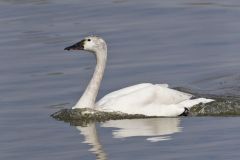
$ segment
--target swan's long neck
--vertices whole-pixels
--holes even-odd
[[[96,51],[95,55],[96,59],[96,65],[95,70],[93,74],[92,78],[89,83],[85,91],[82,96],[78,102],[73,108],[93,108],[95,104],[95,102],[99,89],[104,73],[105,68],[107,59],[107,49],[105,48],[97,51]]]

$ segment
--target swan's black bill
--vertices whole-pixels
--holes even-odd
[[[67,51],[72,50],[84,50],[84,41],[86,40],[83,40],[71,46],[65,48],[64,50],[69,50]]]

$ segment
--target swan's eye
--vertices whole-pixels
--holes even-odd
[[[91,39],[87,39],[87,41],[91,41]]]

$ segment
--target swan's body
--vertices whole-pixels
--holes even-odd
[[[102,38],[94,36],[90,36],[77,43],[69,47],[65,48],[65,50],[85,50],[91,52],[95,55],[97,63],[93,76],[90,82],[82,96],[78,102],[72,109],[81,108],[93,108],[97,110],[102,110],[111,112],[114,111],[118,111],[130,114],[143,114],[149,116],[163,116],[167,117],[180,115],[193,106],[199,103],[208,103],[214,100],[204,98],[192,99],[193,95],[168,88],[168,85],[164,84],[153,84],[147,83],[139,84],[121,89],[108,94],[101,99],[96,103],[95,102],[96,98],[104,72],[105,67],[107,59],[107,47],[106,43]]]
[[[108,94],[101,99],[96,103],[96,108],[106,111],[120,111],[125,113],[134,114],[141,114],[149,116],[164,116],[169,117],[181,115],[187,107],[189,109],[190,107],[199,103],[207,103],[213,100],[205,99],[206,98],[190,99],[193,97],[192,95],[168,88],[166,85],[156,84],[144,83],[140,84],[121,89]]]

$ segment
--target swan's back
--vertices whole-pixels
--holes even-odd
[[[109,100],[117,99],[117,98],[125,96],[131,94],[140,90],[141,89],[151,86],[153,84],[147,83],[141,83],[143,84],[139,84],[132,86],[131,86],[124,88],[121,89],[110,93],[106,95],[101,99],[97,102],[97,106],[100,106],[104,105],[104,104],[109,102]]]
[[[97,106],[110,105],[110,103],[116,103],[116,101],[123,101],[122,103],[126,102],[127,103],[135,103],[133,104],[140,103],[148,103],[153,102],[151,103],[166,104],[175,104],[191,98],[193,96],[192,95],[168,88],[168,84],[161,84],[141,83],[143,84],[139,84],[121,89],[117,91],[112,92],[106,95],[101,99],[97,102]]]

